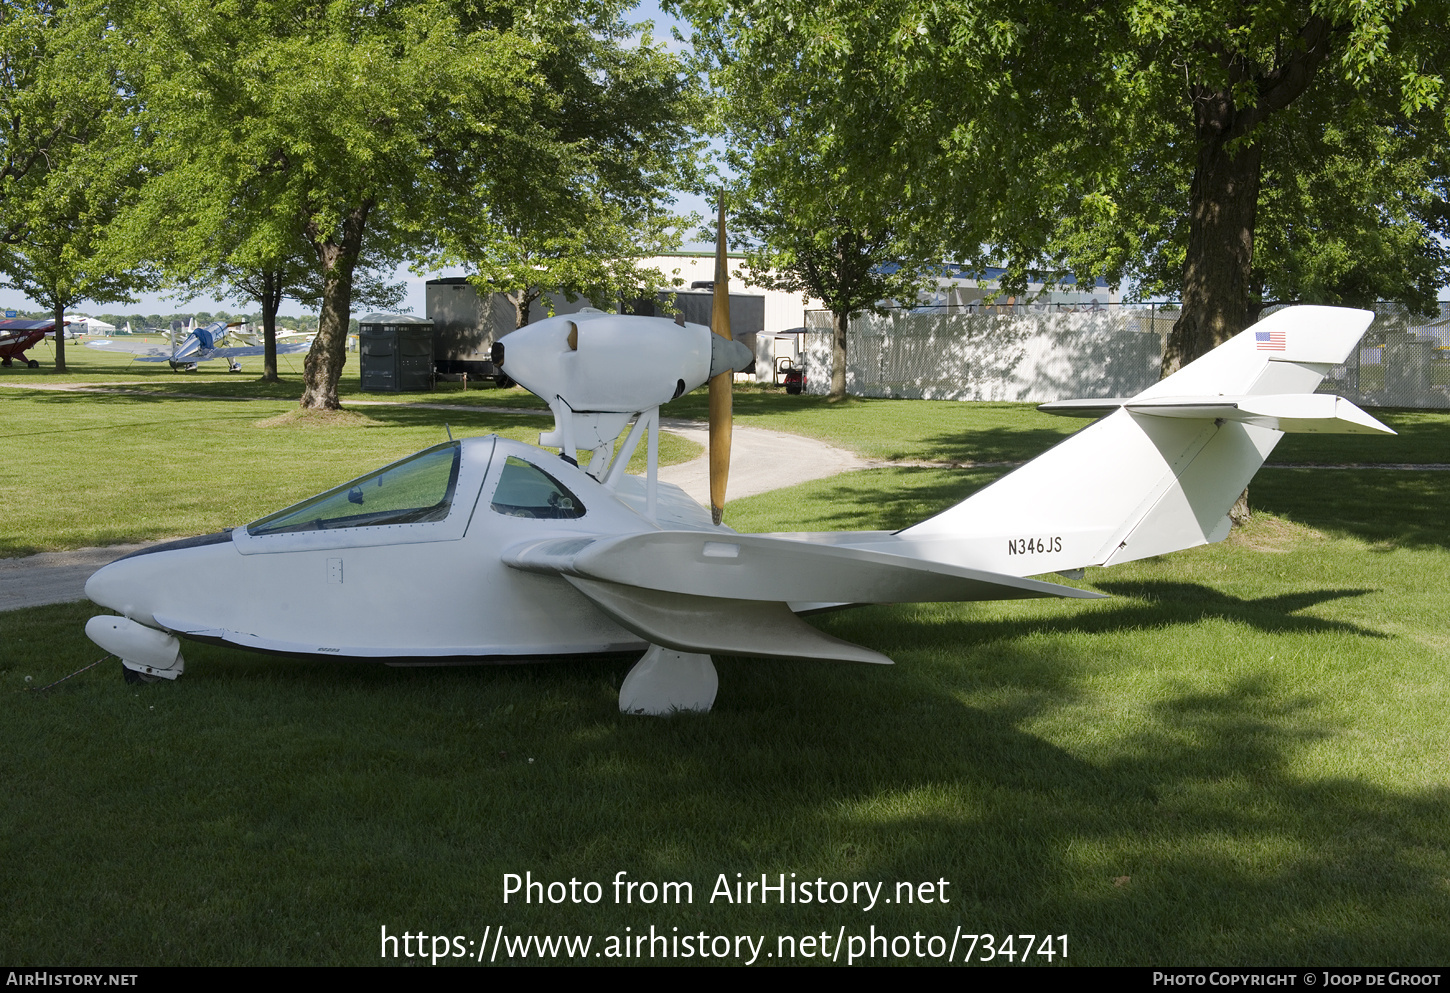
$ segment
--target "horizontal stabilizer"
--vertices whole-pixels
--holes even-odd
[[[1329,394],[1297,393],[1241,396],[1203,396],[1099,399],[1057,401],[1040,405],[1039,410],[1071,416],[1102,416],[1122,407],[1135,414],[1189,419],[1233,421],[1290,433],[1395,434],[1393,430],[1348,400]]]
[[[828,603],[886,603],[970,601],[1050,597],[1095,598],[1101,594],[1047,582],[927,560],[910,555],[849,546],[813,543],[775,536],[685,531],[656,531],[610,538],[549,540],[514,546],[503,551],[504,564],[528,571],[553,573],[639,588],[728,600]]]

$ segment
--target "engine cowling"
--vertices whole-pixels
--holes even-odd
[[[699,387],[722,371],[746,368],[755,356],[740,342],[728,341],[700,324],[680,324],[668,319],[585,312],[555,317],[520,328],[495,345],[495,361],[511,379],[547,401],[561,398],[573,412],[643,412]]]

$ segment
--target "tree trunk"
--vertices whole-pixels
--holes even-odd
[[[1168,337],[1162,364],[1163,378],[1231,338],[1247,326],[1252,297],[1251,267],[1260,178],[1260,149],[1256,142],[1230,151],[1226,140],[1200,128],[1198,161],[1191,186],[1189,238],[1183,272],[1183,310]]]
[[[830,399],[842,399],[846,397],[847,359],[847,332],[849,313],[832,311],[832,354]]]
[[[372,203],[368,201],[350,211],[343,220],[340,243],[325,235],[314,221],[309,221],[306,234],[317,253],[324,279],[322,304],[318,330],[304,364],[304,391],[299,405],[306,409],[340,410],[339,384],[346,357],[346,340],[349,327],[353,279],[367,219]]]
[[[68,373],[65,360],[65,351],[64,318],[65,306],[61,303],[55,303],[53,310],[55,337],[55,373]]]
[[[1256,141],[1230,152],[1225,136],[1232,118],[1231,96],[1217,94],[1198,103],[1198,160],[1191,186],[1189,241],[1183,271],[1183,309],[1168,338],[1160,375],[1165,378],[1245,329],[1257,310],[1252,272],[1253,248],[1260,180],[1261,150]],[[1249,520],[1248,489],[1244,489],[1228,515],[1234,526],[1241,526]]]
[[[542,289],[526,287],[515,292],[504,294],[515,309],[515,329],[522,328],[530,323],[532,303],[542,295]]]
[[[263,292],[261,302],[263,314],[264,348],[264,373],[260,381],[267,382],[275,382],[279,381],[276,347],[276,321],[281,299],[281,280],[279,272],[264,271],[261,275]]]
[[[1261,148],[1253,130],[1269,115],[1284,109],[1308,89],[1329,51],[1335,28],[1324,15],[1311,13],[1277,66],[1256,73],[1239,56],[1225,56],[1230,85],[1217,91],[1200,86],[1190,86],[1198,158],[1190,190],[1190,231],[1183,273],[1183,310],[1168,337],[1161,370],[1163,379],[1240,332],[1256,320],[1261,307],[1262,287],[1255,282],[1253,267],[1254,238],[1261,177]],[[1228,514],[1235,527],[1245,524],[1250,516],[1246,487]],[[1256,96],[1242,108],[1236,106],[1235,91],[1251,86]]]
[[[1270,68],[1257,68],[1237,54],[1221,50],[1228,85],[1216,90],[1204,85],[1191,85],[1188,90],[1193,117],[1197,159],[1190,191],[1190,231],[1183,273],[1183,311],[1169,335],[1162,366],[1164,378],[1246,328],[1257,311],[1256,287],[1252,270],[1254,239],[1261,173],[1261,150],[1255,130],[1268,116],[1286,108],[1310,86],[1331,48],[1336,28],[1323,14],[1309,14],[1293,43],[1280,52],[1281,59]],[[1252,92],[1253,98],[1238,106],[1236,93]]]

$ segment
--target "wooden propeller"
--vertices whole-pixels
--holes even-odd
[[[709,454],[710,488],[712,520],[717,525],[722,523],[726,489],[729,474],[732,428],[732,397],[733,371],[727,369],[709,380]],[[725,204],[722,193],[718,213],[716,257],[712,308],[711,331],[731,341],[729,309],[728,268],[726,253]]]

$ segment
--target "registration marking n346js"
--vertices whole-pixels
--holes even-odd
[[[1007,548],[1009,555],[1018,555],[1060,552],[1062,548],[1062,536],[1042,536],[1038,537],[1018,538],[1008,539]]]

